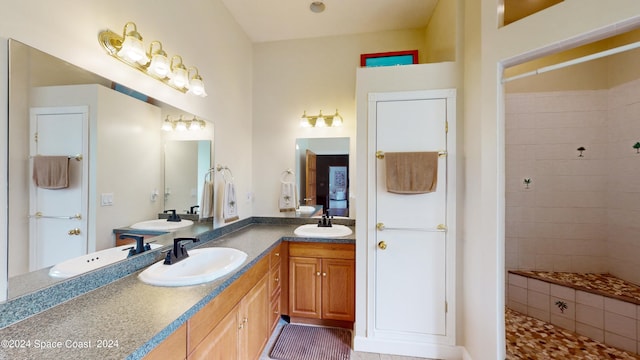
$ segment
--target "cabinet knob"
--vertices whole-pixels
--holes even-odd
[[[326,271],[325,273],[324,271],[322,274],[323,277],[326,277],[327,275]]]
[[[385,241],[381,241],[378,243],[378,247],[382,250],[385,250],[387,247],[387,245]]]
[[[321,276],[319,275],[322,273],[318,272],[316,274],[317,276]]]
[[[274,255],[274,256],[279,257],[280,255],[279,251],[278,253],[277,251]]]
[[[279,278],[275,278],[274,280],[275,282],[279,282]]]

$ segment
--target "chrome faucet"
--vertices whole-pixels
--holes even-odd
[[[186,249],[183,244],[179,244],[183,241],[190,241],[197,242],[200,240],[197,238],[174,238],[174,242],[173,249],[168,252],[165,258],[164,263],[166,265],[171,265],[189,257]]]
[[[171,213],[168,218],[167,221],[172,222],[178,222],[182,221],[180,217],[176,214],[176,210],[174,209],[170,210],[166,210],[162,211],[166,214],[167,213]]]
[[[134,247],[129,248],[129,253],[127,257],[130,257],[134,255],[142,253],[146,251],[151,250],[150,244],[144,244],[144,237],[143,235],[139,235],[131,234],[124,233],[119,236],[120,239],[128,239],[126,238],[132,239],[136,241],[136,245],[134,249]]]

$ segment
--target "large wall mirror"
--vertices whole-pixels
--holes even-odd
[[[301,205],[314,206],[321,206],[322,212],[334,216],[349,217],[349,137],[337,137],[335,138],[302,138],[296,139],[295,161],[296,167],[295,172],[298,192]]]
[[[129,226],[137,222],[154,219],[169,206],[181,213],[198,204],[202,178],[212,162],[213,123],[206,122],[206,132],[176,135],[160,130],[165,117],[195,116],[150,98],[14,40],[9,40],[8,248],[5,253],[8,258],[8,300],[62,280],[48,275],[48,269],[53,265],[70,258],[116,246],[113,229]],[[33,173],[42,173],[41,168],[52,167],[51,158],[45,159],[45,155],[55,158],[68,157],[65,175],[36,181]],[[176,167],[172,159],[178,159],[183,167]],[[61,180],[65,186],[57,188]]]

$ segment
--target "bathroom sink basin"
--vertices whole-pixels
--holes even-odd
[[[196,285],[212,281],[229,273],[236,269],[243,264],[247,257],[246,253],[237,249],[220,247],[205,248],[188,250],[189,257],[171,265],[165,265],[163,260],[154,264],[139,274],[139,279],[144,282],[152,285],[173,287],[180,286]]]
[[[301,213],[308,214],[312,213],[317,209],[313,206],[299,206],[298,210],[297,211]]]
[[[194,221],[183,219],[179,222],[170,222],[165,219],[154,219],[156,220],[151,220],[139,222],[134,224],[129,227],[140,230],[165,231],[169,231],[169,232],[188,227],[192,225]]]
[[[59,263],[53,266],[49,271],[49,276],[59,278],[68,278],[108,265],[127,258],[129,251],[134,245],[130,244],[102,250],[85,255],[79,256]],[[163,246],[159,244],[150,243],[151,250]]]
[[[318,227],[317,224],[307,224],[297,227],[294,231],[294,233],[299,236],[307,237],[326,238],[332,238],[346,236],[351,234],[352,230],[348,227],[344,225],[337,225],[335,224],[331,227]]]

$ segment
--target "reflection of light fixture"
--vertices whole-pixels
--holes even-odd
[[[319,115],[307,115],[305,110],[300,120],[300,127],[335,127],[342,126],[343,120],[337,109],[334,115],[324,115],[320,109]]]
[[[198,130],[203,129],[206,125],[205,121],[194,116],[192,119],[185,119],[182,115],[177,119],[173,120],[168,116],[164,119],[161,129],[165,131],[175,131]]]
[[[319,13],[324,11],[325,9],[325,4],[321,1],[313,1],[310,5],[310,10],[315,13]]]
[[[195,71],[194,75],[190,76],[191,74],[187,71],[187,67],[183,64],[181,55],[174,55],[170,62],[166,52],[162,48],[162,44],[158,41],[151,42],[149,48],[149,53],[145,52],[142,36],[137,31],[136,23],[131,22],[127,22],[124,27],[122,35],[109,30],[102,31],[99,35],[99,41],[108,54],[127,64],[176,89],[182,92],[188,92],[192,94],[204,97],[206,94],[204,87],[204,83],[196,68],[192,67]]]

